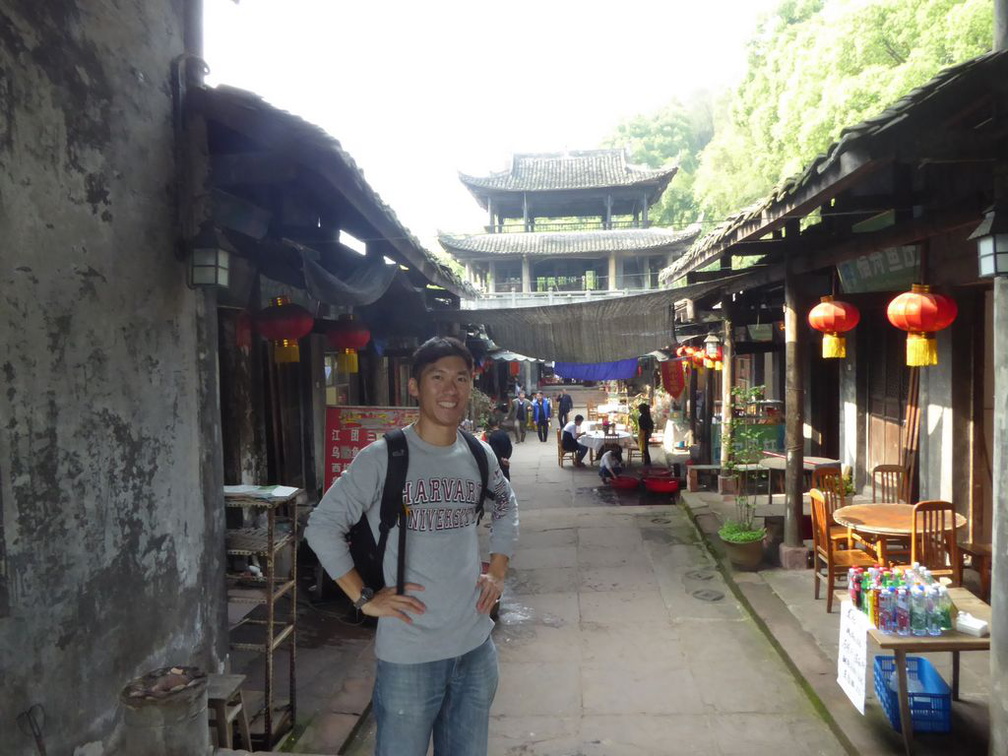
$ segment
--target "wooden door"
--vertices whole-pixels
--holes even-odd
[[[894,328],[867,328],[859,331],[859,341],[864,335],[869,357],[867,361],[868,406],[867,411],[868,421],[866,452],[866,472],[868,476],[877,464],[900,464],[902,460],[902,446],[901,441],[904,412],[909,384],[909,369],[905,364],[905,333]]]

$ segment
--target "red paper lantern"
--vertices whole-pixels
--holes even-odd
[[[509,364],[509,372],[512,377],[516,377],[520,372],[520,363],[517,361],[511,361]]]
[[[256,314],[256,327],[260,334],[274,343],[274,362],[279,363],[299,362],[300,357],[298,340],[312,331],[314,324],[313,316],[304,308],[295,304],[291,304],[288,297],[280,296],[273,299],[270,306]]]
[[[833,300],[832,296],[824,296],[819,303],[809,312],[808,321],[812,328],[823,333],[822,354],[823,358],[846,358],[846,339],[841,334],[851,330],[858,324],[860,317],[858,309],[853,305],[845,302]]]
[[[366,346],[371,337],[370,331],[366,328],[351,315],[345,314],[340,316],[338,320],[327,324],[326,329],[327,341],[331,348],[337,351],[337,358],[336,363],[337,371],[344,373],[357,373],[359,369],[358,351]]]
[[[936,343],[932,332],[946,328],[955,320],[958,311],[956,303],[952,298],[930,292],[930,286],[922,284],[913,284],[910,292],[904,292],[893,299],[889,304],[887,310],[887,317],[894,326],[908,332],[906,364],[910,366],[924,366],[938,364]]]

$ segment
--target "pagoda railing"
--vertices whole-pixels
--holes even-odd
[[[469,310],[481,310],[566,304],[578,302],[596,301],[605,298],[625,296],[629,294],[642,294],[642,289],[628,289],[606,290],[527,292],[486,293],[478,299],[462,299],[459,308]]]
[[[614,221],[607,225],[600,221],[537,221],[533,228],[533,232],[559,232],[588,231],[614,229],[623,229],[646,228],[651,224],[630,220]],[[525,227],[522,222],[494,226],[490,225],[484,227],[487,233],[525,233]]]

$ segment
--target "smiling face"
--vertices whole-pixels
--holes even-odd
[[[472,388],[470,369],[463,358],[455,356],[446,356],[424,367],[418,379],[410,378],[408,387],[410,395],[418,399],[420,414],[417,430],[424,439],[437,444],[434,437],[428,438],[428,434],[454,441],[456,430],[466,411]]]

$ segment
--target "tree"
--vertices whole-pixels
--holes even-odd
[[[619,125],[613,136],[606,140],[603,146],[627,148],[631,162],[657,168],[678,162],[679,170],[659,202],[652,210],[650,216],[652,223],[660,226],[685,227],[699,218],[699,209],[693,195],[694,174],[697,168],[699,155],[713,135],[711,95],[702,91],[686,106],[676,99],[656,113],[638,116]]]
[[[841,130],[875,115],[935,75],[942,68],[972,58],[990,49],[993,5],[987,0],[860,0],[788,0],[763,22],[749,45],[749,68],[742,83],[714,114],[715,134],[702,152],[696,173],[694,190],[699,206],[714,218],[724,218],[768,193],[773,186],[799,171],[840,136]]]

